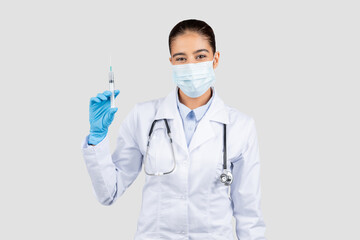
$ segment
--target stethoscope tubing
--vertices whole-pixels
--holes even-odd
[[[159,119],[155,119],[152,124],[150,129],[148,137],[147,148],[145,156],[144,165],[144,170],[147,175],[154,176],[158,176],[162,175],[169,174],[174,171],[174,170],[176,166],[176,162],[172,138],[170,128],[168,124],[167,119],[163,119],[165,122],[167,130],[167,132],[170,142],[172,151],[173,159],[174,159],[173,164],[173,168],[168,172],[162,172],[150,173],[146,171],[146,163],[145,163],[147,159],[149,147],[151,142],[153,129],[155,124]]]
[[[171,135],[171,132],[167,119],[163,118],[165,119],[155,119],[152,123],[149,133],[148,138],[147,147],[145,155],[144,166],[144,170],[147,175],[154,176],[159,176],[167,174],[169,174],[174,171],[174,170],[176,166],[176,160],[174,151],[173,142]],[[168,136],[170,141],[174,163],[173,166],[172,170],[167,172],[162,172],[150,173],[146,171],[146,161],[148,156],[148,152],[150,145],[150,141],[151,143],[153,129],[155,125],[155,123],[160,120],[164,120],[165,122],[166,127]],[[228,186],[232,183],[232,176],[231,172],[227,169],[227,152],[226,131],[226,125],[224,122],[223,127],[223,172],[221,175],[220,179],[224,184]]]

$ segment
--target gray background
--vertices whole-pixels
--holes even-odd
[[[359,239],[359,151],[360,135],[359,92],[359,21],[359,4],[354,1],[321,1],[317,0],[287,1],[122,1],[0,1],[0,36],[1,124],[0,203],[1,239],[133,239],[141,202],[141,191],[144,180],[143,171],[131,186],[110,208],[99,204],[92,193],[90,180],[80,150],[80,143],[89,131],[88,110],[89,98],[108,88],[106,80],[110,55],[112,55],[117,89],[121,91],[116,103],[119,109],[110,128],[111,149],[115,146],[116,132],[127,113],[138,102],[166,96],[174,86],[171,77],[168,46],[168,35],[173,26],[181,20],[192,18],[204,20],[214,29],[220,58],[219,66],[215,71],[217,79],[215,86],[220,96],[229,105],[254,117],[258,132],[261,161],[262,209],[267,228],[266,238],[279,240],[330,239]]]

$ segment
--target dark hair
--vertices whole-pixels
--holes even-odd
[[[200,20],[194,19],[188,19],[180,22],[175,25],[171,31],[169,35],[169,51],[171,55],[171,43],[173,42],[174,38],[187,32],[187,31],[191,31],[195,32],[204,37],[208,40],[214,54],[216,52],[216,48],[215,35],[212,28],[205,22]]]

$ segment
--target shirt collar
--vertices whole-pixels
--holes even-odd
[[[185,119],[189,112],[193,111],[197,122],[198,121],[204,116],[204,115],[210,106],[211,103],[214,97],[214,91],[213,86],[211,86],[212,90],[212,95],[211,97],[206,104],[196,108],[192,110],[185,105],[179,101],[178,90],[179,92],[179,87],[176,87],[176,100],[178,109],[183,119]]]

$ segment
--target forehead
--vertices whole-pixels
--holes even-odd
[[[210,53],[212,50],[210,45],[208,41],[205,37],[194,32],[187,32],[187,33],[180,35],[175,38],[174,39],[171,45],[172,53],[173,54],[178,52],[191,53],[199,49],[208,49]]]

